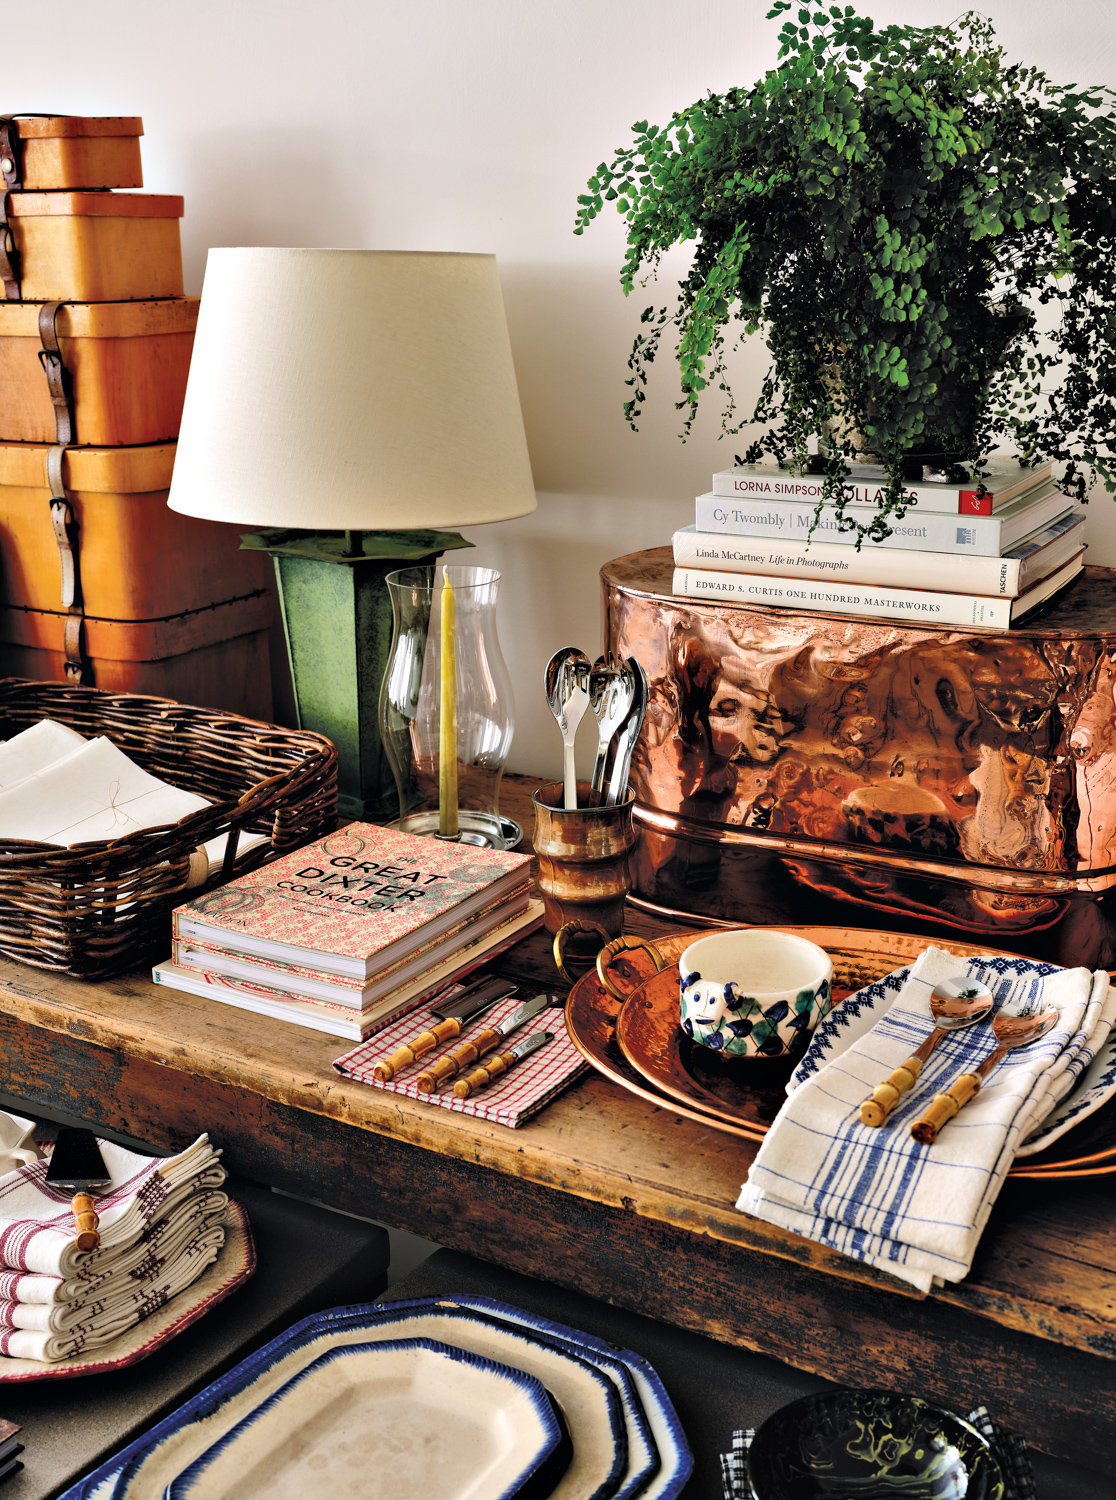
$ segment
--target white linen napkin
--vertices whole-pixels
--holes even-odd
[[[93,1195],[100,1222],[100,1248],[92,1252],[78,1251],[70,1193],[45,1184],[47,1162],[29,1163],[0,1180],[0,1269],[30,1272],[69,1279],[82,1271],[88,1274],[109,1267],[115,1253],[131,1247],[153,1222],[168,1215],[181,1203],[198,1192],[220,1188],[226,1175],[206,1134],[184,1151],[168,1159],[142,1156],[106,1141],[98,1142],[111,1179],[109,1186]]]
[[[125,1288],[154,1279],[160,1269],[204,1229],[205,1222],[223,1219],[229,1200],[226,1193],[214,1190],[202,1190],[177,1203],[163,1216],[154,1221],[131,1247],[102,1255],[100,1251],[85,1257],[85,1263],[76,1275],[68,1278],[16,1271],[0,1271],[0,1308],[13,1303],[41,1306],[65,1306],[97,1300],[109,1301]]]
[[[217,1222],[211,1221],[172,1258],[165,1263],[151,1280],[133,1286],[108,1302],[93,1297],[89,1302],[49,1306],[18,1303],[0,1304],[0,1355],[51,1363],[109,1343],[193,1283],[217,1257],[225,1241],[223,1214]]]
[[[811,1076],[808,1054],[791,1084],[798,1081],[761,1146],[736,1207],[887,1271],[927,1292],[936,1279],[959,1282],[968,1272],[979,1238],[1018,1146],[1067,1090],[1110,1030],[1116,1013],[1116,992],[1110,993],[1107,974],[1000,958],[963,959],[930,946],[913,965],[890,1009],[863,1035]],[[981,1024],[944,1037],[917,1082],[879,1129],[860,1124],[859,1105],[933,1030],[928,998],[937,983],[967,977],[988,985],[997,1002],[1027,1000],[1035,1011],[1056,1005],[1061,1015],[1053,1030],[1030,1046],[1010,1053],[930,1147],[913,1142],[908,1129],[932,1097],[995,1050],[991,1025]],[[840,1025],[840,1007],[826,1024]]]

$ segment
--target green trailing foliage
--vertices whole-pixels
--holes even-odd
[[[611,203],[628,224],[622,286],[630,294],[671,246],[693,241],[694,259],[673,307],[647,307],[632,352],[625,415],[634,429],[646,398],[649,368],[665,334],[674,336],[687,435],[703,392],[713,384],[725,394],[724,430],[740,431],[723,364],[727,335],[763,333],[773,359],[751,419],[768,428],[744,455],[825,473],[826,500],[841,506],[847,461],[866,448],[888,467],[889,481],[879,518],[867,529],[846,515],[844,527],[875,538],[889,534],[885,517],[902,515],[903,481],[923,470],[983,474],[982,461],[1007,441],[1027,466],[1049,459],[1066,465],[1064,487],[1083,499],[1098,475],[1116,492],[1116,124],[1111,90],[1054,85],[1040,70],[1008,63],[989,22],[971,11],[951,26],[878,28],[850,6],[796,10],[779,0],[768,18],[783,16],[778,66],[753,87],[712,95],[675,114],[667,127],[636,123],[633,143],[599,166],[578,203],[577,234]],[[828,433],[825,456],[808,453],[811,435]]]

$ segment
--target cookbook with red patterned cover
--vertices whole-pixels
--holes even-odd
[[[236,952],[365,978],[502,899],[512,898],[527,887],[530,857],[412,835],[364,823],[354,823],[295,852],[249,872],[174,911],[174,939],[214,944]]]

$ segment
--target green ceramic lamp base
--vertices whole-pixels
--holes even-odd
[[[288,529],[270,529],[241,535],[242,549],[266,551],[273,557],[300,727],[326,735],[338,749],[339,813],[345,817],[382,821],[396,816],[399,809],[395,780],[380,741],[378,722],[379,693],[392,642],[392,613],[385,575],[403,566],[433,565],[443,552],[473,546],[457,533],[435,531],[317,532]]]

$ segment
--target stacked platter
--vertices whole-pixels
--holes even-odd
[[[582,977],[571,990],[566,1009],[568,1028],[575,1045],[597,1070],[630,1092],[680,1116],[747,1140],[762,1141],[784,1100],[793,1065],[781,1060],[742,1059],[729,1062],[690,1042],[680,1030],[678,958],[687,947],[709,933],[692,930],[653,939],[666,967],[655,973],[649,955],[634,948],[621,953],[609,971],[614,986],[625,991],[622,999],[608,992],[594,971]],[[870,1028],[898,994],[907,970],[930,941],[916,935],[831,927],[787,926],[778,929],[805,938],[826,950],[832,959],[834,1010],[840,1013],[839,1024],[820,1029],[810,1051],[820,1066]],[[1023,1145],[1009,1175],[1036,1179],[1116,1174],[1116,1032],[1080,1076],[1072,1090]],[[1045,973],[1052,966],[1001,950],[950,941],[945,946],[960,957],[998,956]]]
[[[692,1458],[676,1414],[655,1371],[641,1357],[596,1338],[486,1298],[465,1296],[338,1308],[306,1318],[236,1367],[70,1490],[61,1500],[255,1500],[303,1500],[307,1494],[329,1494],[332,1500],[451,1500],[667,1500],[679,1494],[692,1470]]]

